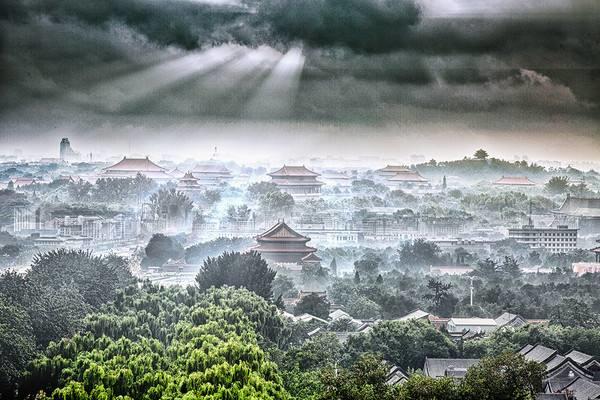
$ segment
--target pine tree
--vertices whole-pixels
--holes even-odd
[[[329,266],[330,273],[335,277],[337,276],[337,265],[336,258],[334,257],[331,262]]]

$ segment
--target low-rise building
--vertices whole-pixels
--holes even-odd
[[[479,359],[457,359],[435,358],[426,357],[423,369],[423,375],[433,378],[441,378],[448,377],[458,379],[464,378],[469,368],[470,368],[480,361]]]
[[[536,227],[533,225],[524,225],[520,228],[513,228],[509,229],[509,238],[514,239],[519,243],[527,244],[532,248],[541,248],[546,249],[553,253],[565,253],[577,248],[577,243],[578,229],[569,227],[561,224],[557,227]]]
[[[491,332],[497,329],[497,324],[495,320],[490,318],[451,318],[448,323],[447,328],[450,333],[470,332],[475,333],[484,333]]]

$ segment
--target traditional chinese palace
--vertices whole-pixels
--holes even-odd
[[[279,222],[268,230],[256,237],[257,245],[250,249],[260,253],[263,258],[272,263],[293,263],[297,264],[308,263],[313,263],[321,260],[315,253],[318,249],[306,245],[311,239],[298,233],[291,228],[284,222]]]
[[[151,179],[159,181],[168,181],[173,178],[168,174],[166,169],[151,161],[148,157],[144,158],[130,158],[124,157],[122,160],[111,166],[104,168],[98,178],[135,178],[137,174],[141,174]]]
[[[287,166],[285,165],[277,171],[267,174],[272,178],[272,182],[283,192],[289,193],[293,196],[318,196],[321,191],[321,186],[325,184],[317,180],[317,177],[321,175],[308,169],[304,166]]]

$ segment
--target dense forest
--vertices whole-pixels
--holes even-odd
[[[88,252],[60,250],[38,255],[26,275],[7,272],[0,277],[0,379],[2,398],[107,399],[468,399],[527,398],[540,388],[544,368],[512,353],[526,343],[542,343],[565,352],[572,348],[600,356],[600,331],[597,318],[598,295],[596,278],[555,276],[556,284],[538,276],[535,283],[517,273],[509,260],[491,269],[490,261],[475,272],[482,285],[478,297],[501,309],[544,317],[560,297],[561,318],[550,315],[550,324],[498,331],[486,337],[458,342],[426,322],[393,320],[418,305],[444,315],[465,307],[459,278],[437,284],[437,279],[397,270],[368,272],[367,262],[357,265],[357,277],[331,278],[331,301],[348,303],[350,309],[363,317],[389,317],[365,334],[350,335],[346,342],[337,341],[336,333],[353,329],[342,321],[328,326],[319,334],[307,338],[315,323],[295,322],[283,316],[280,290],[287,278],[275,274],[257,254],[227,253],[204,261],[195,286],[166,288],[135,280],[128,271],[125,260],[116,256],[98,257]],[[485,357],[460,383],[449,379],[435,380],[416,373],[401,387],[384,384],[390,365],[418,372],[426,357]],[[297,305],[298,311],[317,310],[323,305],[307,298]],[[515,375],[508,379],[497,378],[504,365]]]

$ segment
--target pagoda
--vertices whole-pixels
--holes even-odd
[[[183,177],[178,180],[177,189],[185,193],[190,193],[197,192],[203,190],[202,186],[198,184],[198,180],[191,172],[187,172]]]
[[[321,260],[317,257],[310,256],[318,250],[305,244],[312,239],[298,233],[289,227],[285,222],[281,221],[265,232],[256,237],[257,245],[249,250],[257,251],[266,260],[273,263],[291,263],[302,264],[303,262]]]
[[[277,171],[267,174],[272,178],[272,182],[283,192],[288,193],[293,196],[318,196],[321,191],[321,187],[325,183],[318,181],[316,178],[321,175],[308,169],[304,166],[287,166],[285,165]]]

